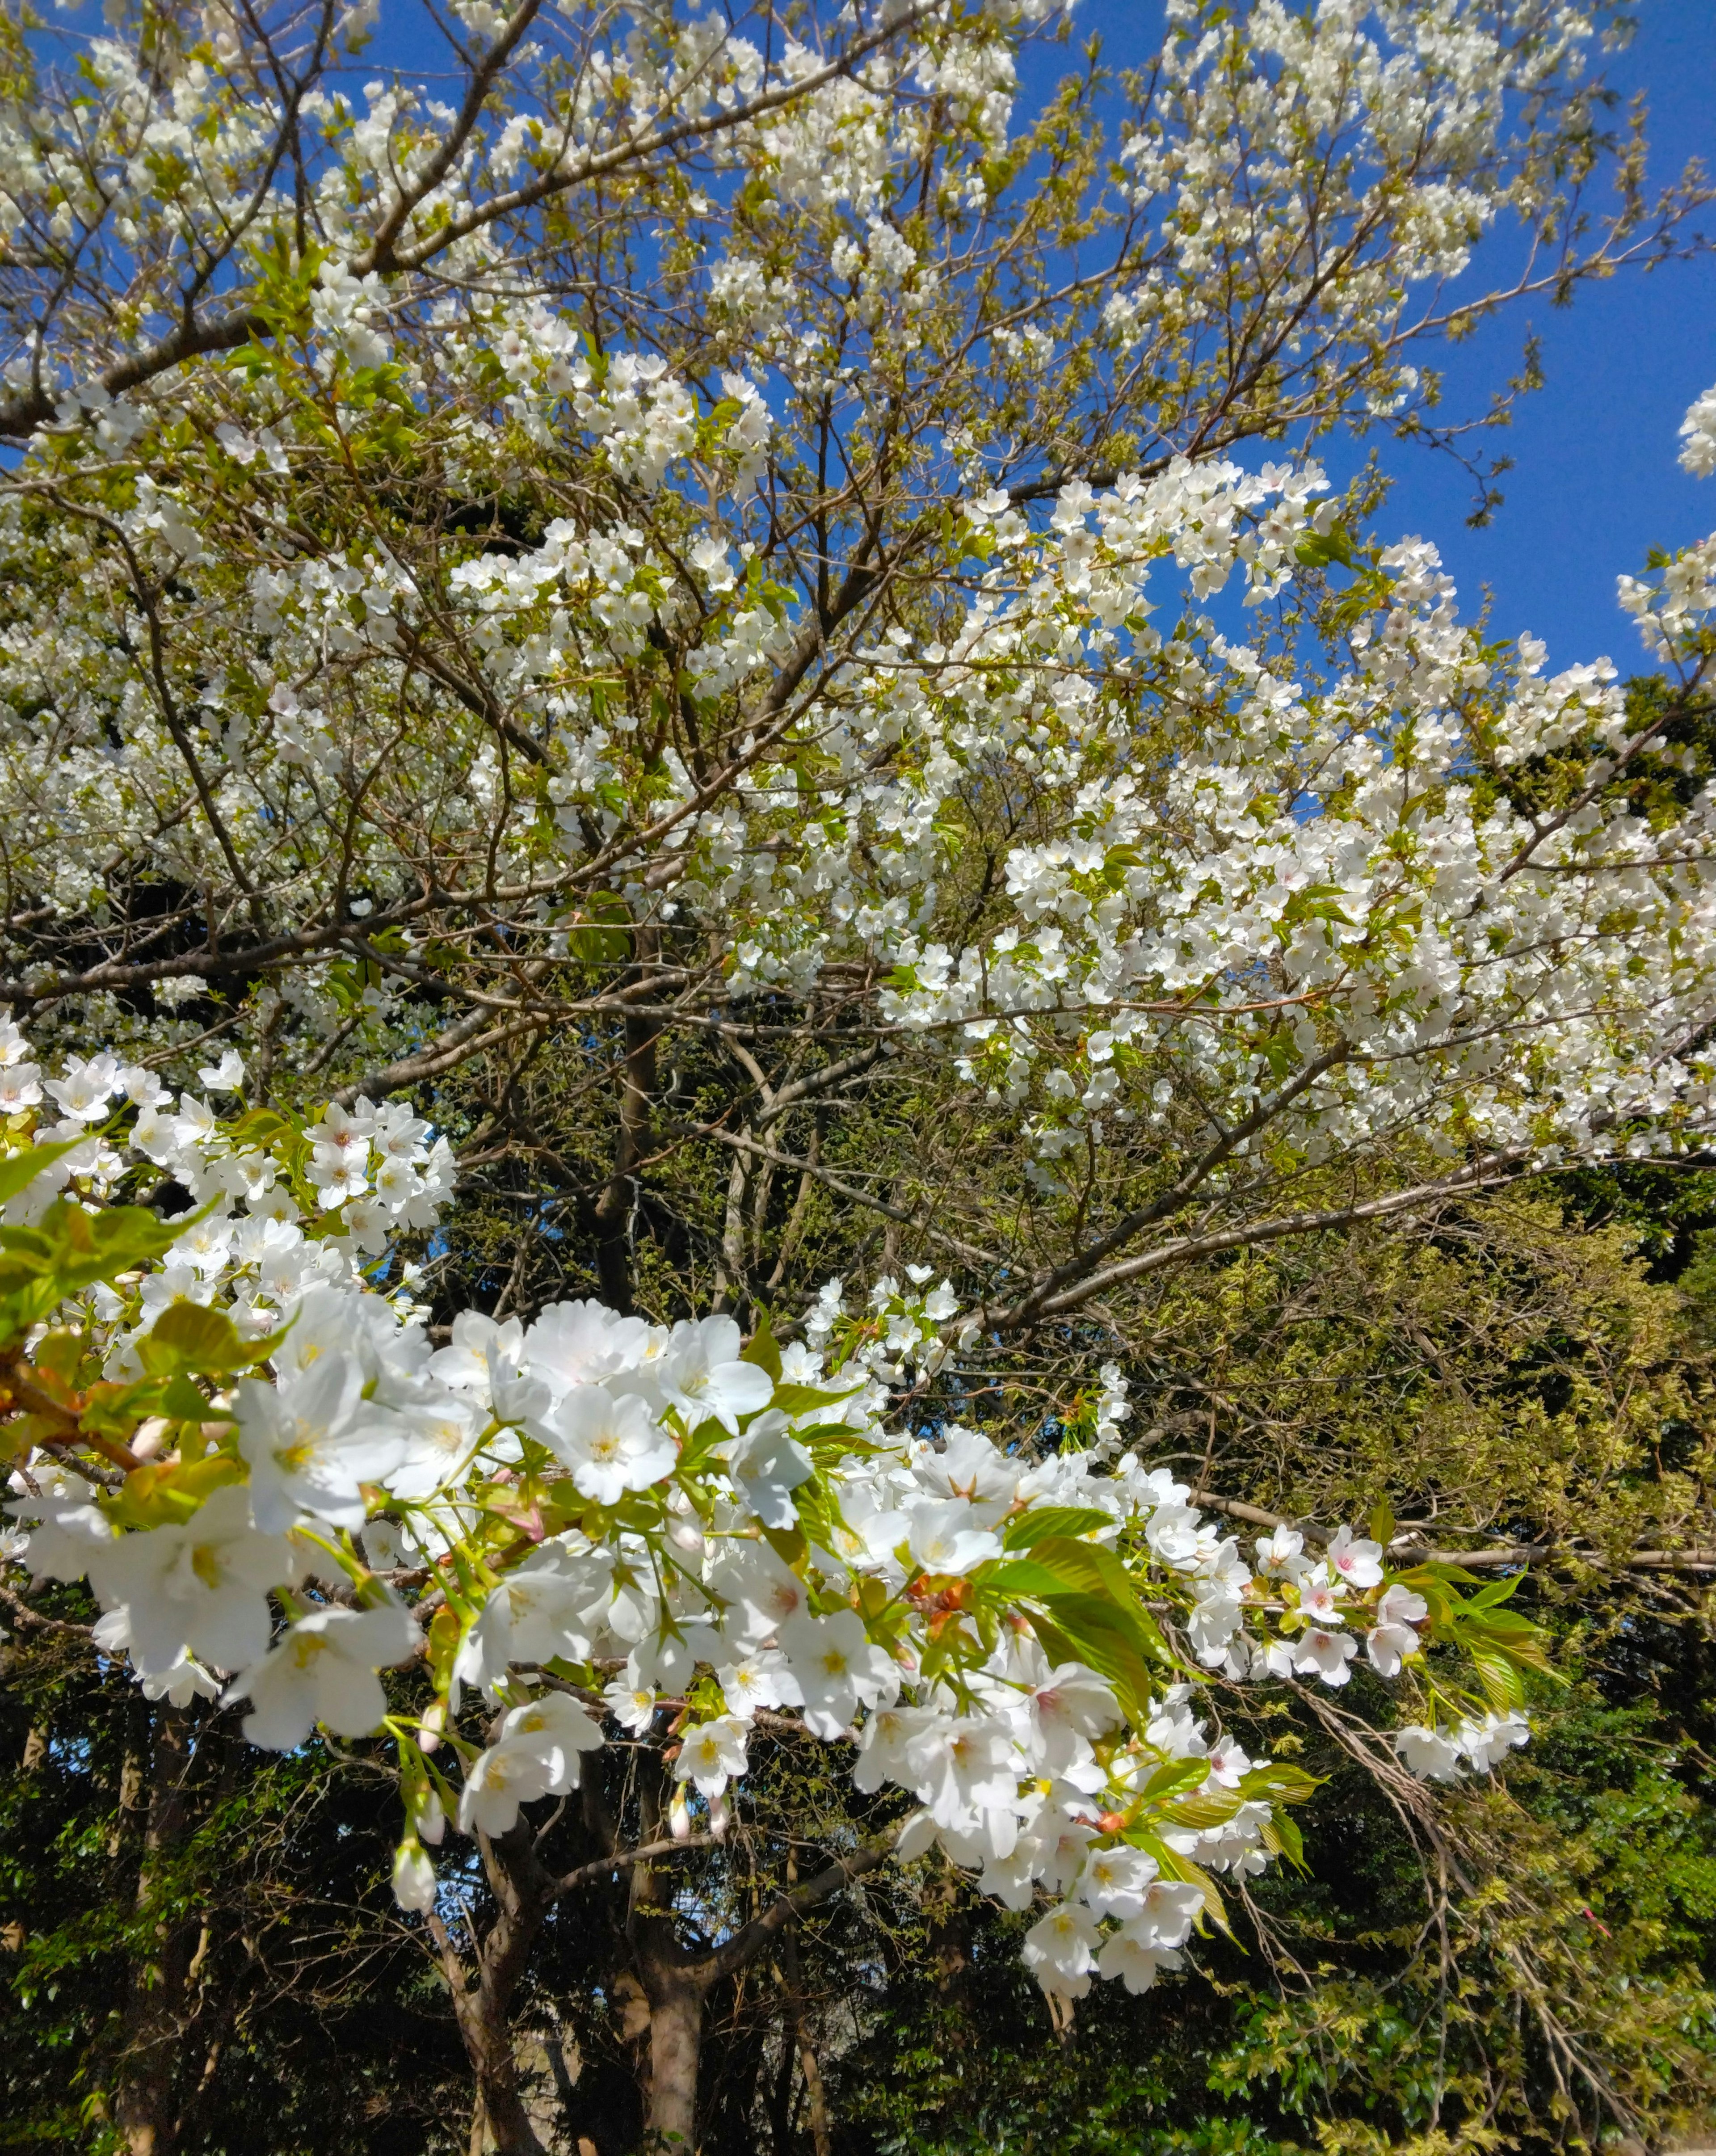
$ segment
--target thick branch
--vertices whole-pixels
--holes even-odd
[[[1396,1537],[1387,1547],[1391,1560],[1408,1564],[1434,1563],[1486,1570],[1514,1568],[1560,1561],[1575,1563],[1600,1570],[1694,1573],[1716,1570],[1716,1549],[1695,1547],[1679,1551],[1640,1548],[1618,1558],[1583,1544],[1540,1543],[1495,1545],[1477,1550],[1427,1547],[1414,1533]],[[1292,1528],[1319,1546],[1329,1540],[1329,1530],[1307,1519],[1284,1516],[1199,1487],[1190,1491],[1191,1502],[1245,1523],[1268,1529]]]
[[[106,369],[99,379],[110,395],[116,398],[189,360],[213,352],[230,351],[270,332],[272,325],[262,316],[243,309],[200,323],[192,316],[167,336]],[[55,415],[54,401],[38,388],[0,402],[0,439],[23,439]]]
[[[1090,1275],[1056,1294],[1027,1296],[1009,1308],[981,1310],[976,1315],[981,1328],[1005,1332],[1076,1308],[1108,1290],[1178,1262],[1411,1211],[1508,1180],[1532,1148],[1519,1146],[1491,1154],[1445,1179],[1350,1205],[1263,1219],[1203,1235],[1177,1237],[1129,1260]]]
[[[1350,1057],[1350,1046],[1343,1040],[1309,1062],[1203,1153],[1172,1185],[1146,1205],[1135,1210],[1071,1260],[1042,1275],[1009,1314],[1007,1322],[1015,1327],[1065,1305],[1056,1291],[1076,1281],[1149,1226],[1183,1209],[1199,1188],[1229,1159],[1240,1145],[1258,1133],[1321,1077]]]
[[[879,1868],[891,1855],[898,1838],[897,1831],[833,1861],[815,1877],[796,1888],[778,1894],[769,1907],[697,1964],[699,1978],[705,1987],[745,1966],[786,1924],[820,1906],[854,1881]]]

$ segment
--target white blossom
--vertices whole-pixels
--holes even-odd
[[[359,1610],[332,1606],[315,1609],[298,1618],[262,1660],[242,1673],[225,1694],[228,1700],[249,1700],[252,1708],[243,1722],[248,1740],[266,1748],[288,1752],[303,1743],[317,1721],[337,1735],[353,1738],[369,1734],[387,1713],[386,1695],[376,1672],[415,1653],[418,1636],[406,1612],[396,1604]]]

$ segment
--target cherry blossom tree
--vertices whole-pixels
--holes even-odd
[[[1222,1737],[1212,1683],[1344,1693],[1361,1666],[1400,1704],[1352,1741],[1387,1773],[1437,1780],[1493,1768],[1518,1743],[1538,1635],[1508,1604],[1522,1558],[1268,1516],[1152,1465],[1128,1442],[1128,1297],[1169,1267],[1445,1204],[1571,1160],[1678,1153],[1708,1140],[1716,960],[1707,772],[1672,736],[1706,693],[1713,546],[1622,588],[1667,685],[1642,706],[1602,658],[1563,668],[1462,624],[1433,545],[1373,533],[1369,479],[1336,490],[1320,458],[1353,438],[1467,439],[1440,416],[1436,344],[1504,304],[1672,253],[1698,185],[1646,198],[1638,146],[1608,141],[1585,60],[1611,11],[1548,0],[1170,9],[1160,54],[1118,74],[1094,55],[1029,114],[1018,88],[1065,26],[1047,7],[924,4],[726,18],[469,1],[447,33],[459,94],[397,69],[357,86],[374,10],[128,10],[92,34],[13,21],[4,173],[5,939],[0,1322],[20,1566],[95,1594],[99,1641],[154,1697],[236,1712],[254,1744],[289,1751],[317,1727],[386,1758],[402,1804],[395,1888],[446,1974],[493,2146],[538,2146],[517,2089],[508,2006],[547,1912],[592,1881],[628,1875],[649,2003],[657,2144],[691,2142],[703,1998],[807,1911],[881,1863],[936,1848],[1012,1907],[1045,1902],[1025,1958],[1060,2008],[1103,1977],[1145,1989],[1224,1908],[1217,1879],[1293,1856],[1306,1776]],[[718,1941],[687,1948],[671,1918],[675,1854],[729,1834],[758,1728],[841,1750],[880,1825]],[[586,1294],[457,1307],[458,1190],[513,1208],[520,1265],[546,1230],[575,1243]],[[1501,220],[1524,224],[1528,270],[1504,290],[1473,282],[1473,254]],[[462,1837],[481,1851],[494,1915],[467,1923],[442,1868]],[[590,1758],[622,1744],[638,1758],[623,1819],[588,1802]],[[576,1794],[601,1853],[556,1876],[543,1836]],[[840,1276],[802,1255],[812,1205],[843,1218]],[[164,2148],[146,2090],[120,2107],[134,2148]],[[1011,1419],[990,1404],[1021,1363],[1039,1405]],[[1686,462],[1708,469],[1709,398],[1688,418]],[[1613,156],[1623,185],[1606,221],[1585,200]]]

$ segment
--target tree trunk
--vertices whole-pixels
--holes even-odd
[[[795,2053],[790,2029],[783,2020],[780,2057],[766,2097],[773,2156],[791,2156],[793,2138],[792,2121]]]
[[[971,1918],[960,1876],[945,1861],[927,1881],[919,1901],[925,1921],[925,1944],[938,1994],[945,2004],[962,2016],[968,2008],[971,1966]]]
[[[125,1859],[124,1869],[129,1871],[134,1861],[141,1865],[141,1851],[147,1825],[154,1723],[149,1704],[137,1693],[128,1702],[124,1748],[120,1763],[115,1818],[106,1848],[110,1859]]]
[[[457,2016],[476,2083],[476,2096],[469,2144],[470,2156],[544,2156],[543,2148],[520,2093],[511,2030],[505,2008],[497,2003],[489,1985],[481,1982],[457,2002]]]
[[[670,1908],[673,1886],[653,1866],[640,1864],[632,1867],[627,1928],[650,2015],[648,2074],[643,2145],[652,2156],[691,2156],[696,2144],[697,2090],[704,1993],[714,1974],[704,1958],[690,1955],[679,1945]],[[657,1761],[653,1774],[640,1775],[641,1838],[647,1844],[660,1832],[666,1787],[665,1771]]]
[[[892,1835],[832,1862],[812,1881],[783,1890],[761,1913],[719,1946],[699,1953],[687,1952],[678,1942],[669,1905],[650,1868],[640,1864],[633,1867],[628,1930],[651,2012],[651,2073],[645,2145],[653,2156],[691,2156],[696,2144],[697,2082],[704,1999],[716,1983],[735,1975],[769,1948],[785,1927],[884,1861],[894,1842]],[[664,1781],[642,1779],[642,1839],[651,1841],[658,1830]],[[821,2095],[821,2077],[812,2057],[807,2075],[807,2086]],[[827,2131],[826,2103],[821,2116]]]
[[[651,2007],[650,2080],[645,2145],[653,2156],[691,2156],[695,2147],[697,2093],[704,1987],[687,1968],[647,1963],[644,1981]]]
[[[191,1945],[191,1926],[163,1915],[151,1925],[134,1951],[123,2022],[114,2112],[130,2156],[171,2156],[177,2138],[172,2072],[177,2058]],[[192,1753],[189,1711],[163,1701],[155,1716],[147,1820],[136,1898],[137,1913],[143,1917],[189,1827],[189,1809],[186,1785]]]
[[[544,2156],[544,2151],[520,2093],[510,2015],[511,2001],[551,1899],[551,1881],[536,1853],[533,1832],[523,1819],[507,1835],[493,1840],[483,1835],[479,1841],[497,1909],[494,1922],[481,1943],[477,1972],[471,1977],[438,1920],[432,1921],[432,1930],[453,1994],[455,2015],[477,2087],[469,2146],[473,2156]]]

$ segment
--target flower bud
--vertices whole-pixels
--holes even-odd
[[[410,1836],[397,1846],[393,1868],[392,1884],[396,1902],[401,1908],[423,1913],[433,1906],[436,1881],[433,1864],[416,1836]]]
[[[434,1787],[429,1785],[424,1790],[416,1809],[416,1828],[421,1840],[433,1845],[439,1845],[445,1831],[446,1818],[439,1794]]]
[[[146,1419],[140,1424],[130,1440],[130,1448],[135,1458],[140,1461],[149,1461],[159,1453],[170,1424],[166,1417],[156,1416]]]

